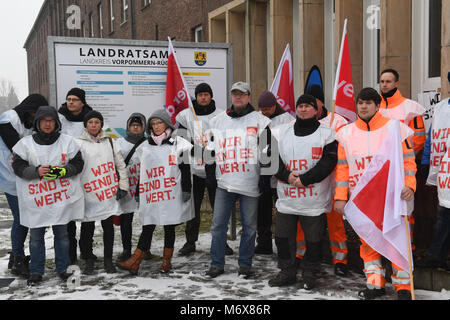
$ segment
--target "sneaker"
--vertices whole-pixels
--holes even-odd
[[[42,280],[42,275],[38,274],[31,274],[28,280],[27,281],[27,285],[30,286],[34,286],[39,284]]]
[[[196,251],[196,248],[195,243],[192,243],[186,242],[183,247],[179,250],[178,254],[181,256],[186,256]]]
[[[87,259],[85,262],[85,266],[83,272],[83,274],[88,275],[92,275],[94,273],[94,269],[95,261],[94,259]]]
[[[335,275],[345,277],[347,276],[349,272],[348,267],[346,264],[342,263],[336,263],[335,266],[335,271],[334,269]]]
[[[129,251],[130,250],[125,250],[117,257],[117,261],[119,262],[123,262],[127,261],[130,258],[132,254],[131,255],[131,250]]]
[[[255,272],[250,268],[252,267],[239,267],[238,272],[238,276],[244,276],[245,279],[247,279],[255,275]]]
[[[279,272],[276,276],[268,281],[268,283],[270,287],[281,286],[286,286],[294,284],[297,282],[296,276],[289,275],[285,273],[281,272]]]
[[[106,272],[106,273],[111,274],[111,273],[115,273],[117,272],[112,260],[112,258],[105,258],[104,261],[104,268]]]
[[[398,300],[412,300],[411,292],[408,290],[399,290],[397,293]]]
[[[225,250],[225,255],[233,255],[234,252],[228,244],[227,242]]]
[[[358,292],[358,297],[363,300],[372,300],[378,297],[379,297],[383,296],[386,292],[385,293],[385,288],[375,289],[371,289],[367,288]]]
[[[207,275],[212,278],[215,278],[220,275],[224,273],[224,270],[222,269],[212,267],[206,272],[206,276]]]

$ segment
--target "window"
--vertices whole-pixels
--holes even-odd
[[[411,96],[415,99],[418,94],[427,91],[434,91],[441,87],[441,79],[440,74],[441,70],[441,31],[442,9],[442,0],[431,0],[427,1],[412,1],[412,21],[414,22],[412,26],[412,59],[411,66],[412,70],[411,77]]]
[[[103,38],[103,23],[102,18],[103,20],[102,11],[102,5],[101,2],[98,6],[99,23],[99,30],[100,38]]]
[[[93,14],[91,13],[89,14],[90,26],[90,37],[94,37],[94,23]]]
[[[114,12],[114,0],[109,0],[110,14],[110,32],[113,32],[114,30],[114,19],[115,21]]]
[[[127,21],[128,13],[128,0],[122,0],[122,23],[123,23]]]
[[[203,31],[202,26],[199,26],[194,29],[194,42],[203,42]]]
[[[151,4],[151,0],[142,0],[143,4],[142,3],[142,7],[145,7]]]
[[[441,71],[441,24],[442,0],[430,0],[429,3],[428,22],[429,20],[428,39],[428,78],[440,77]]]

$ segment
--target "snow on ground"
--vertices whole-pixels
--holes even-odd
[[[185,241],[184,235],[180,235],[184,229],[184,225],[176,227],[178,231],[174,256],[172,260],[173,268],[171,274],[165,275],[159,273],[163,248],[163,232],[161,226],[156,229],[151,249],[153,259],[142,262],[138,276],[132,276],[126,271],[120,270],[115,274],[106,274],[103,270],[103,262],[102,231],[101,226],[97,223],[94,242],[94,253],[100,258],[96,263],[96,274],[89,276],[81,275],[79,286],[73,287],[58,278],[54,269],[53,235],[51,229],[47,229],[45,237],[47,258],[46,271],[43,282],[35,287],[27,287],[25,279],[17,278],[8,287],[0,288],[0,300],[108,300],[112,299],[127,300],[285,300],[357,300],[357,292],[364,287],[365,277],[361,274],[353,273],[347,278],[335,277],[333,266],[323,263],[317,289],[310,292],[300,288],[300,284],[281,288],[268,286],[268,280],[278,272],[276,255],[255,255],[253,265],[256,276],[250,280],[237,276],[239,237],[234,241],[227,241],[234,251],[233,256],[226,256],[225,274],[213,279],[204,275],[210,264],[209,253],[211,237],[208,232],[201,234],[197,243],[197,252],[188,257],[180,257],[177,253]],[[1,228],[0,233],[0,279],[13,277],[7,267],[9,257],[7,253],[10,249],[10,228]],[[416,300],[450,300],[450,293],[444,290],[439,292],[416,290]],[[122,251],[119,228],[115,226],[115,238],[114,257]],[[135,246],[141,230],[139,219],[134,217],[133,243]],[[0,222],[12,218],[8,208],[0,208]],[[381,300],[395,300],[396,296],[392,287],[388,282],[387,295]],[[79,260],[79,267],[83,268],[83,261]],[[28,254],[28,237],[25,250]],[[297,279],[301,279],[300,271]]]

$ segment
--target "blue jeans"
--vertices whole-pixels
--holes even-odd
[[[45,268],[45,242],[44,238],[46,227],[40,228],[30,228],[30,252],[31,258],[29,266],[30,274],[36,274],[43,275]],[[55,256],[56,272],[59,274],[65,272],[70,264],[69,251],[69,242],[67,229],[67,225],[56,225],[52,226],[54,237],[54,244]]]
[[[20,215],[18,201],[18,197],[7,193],[5,193],[7,200],[13,216],[13,222],[11,230],[11,236],[12,252],[13,256],[18,257],[25,257],[24,249],[24,245],[28,232],[28,228],[21,225],[20,222]]]
[[[443,262],[447,261],[446,260],[448,251],[450,247],[450,208],[443,207],[438,204],[437,211],[437,216],[432,243],[427,254]]]
[[[240,202],[240,212],[242,228],[242,232],[239,249],[239,256],[238,263],[240,267],[251,267],[254,252],[257,224],[258,197],[245,196],[237,193],[232,193],[218,187],[216,191],[211,229],[212,238],[210,254],[211,256],[211,267],[224,270],[225,258],[226,238],[228,226],[228,222],[230,218],[232,208],[238,198]]]

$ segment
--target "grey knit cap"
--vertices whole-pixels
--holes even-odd
[[[149,135],[151,130],[151,126],[150,124],[151,120],[156,118],[161,120],[167,124],[170,128],[174,130],[175,129],[173,125],[172,124],[170,116],[165,109],[158,109],[152,113],[148,120],[147,132]]]

